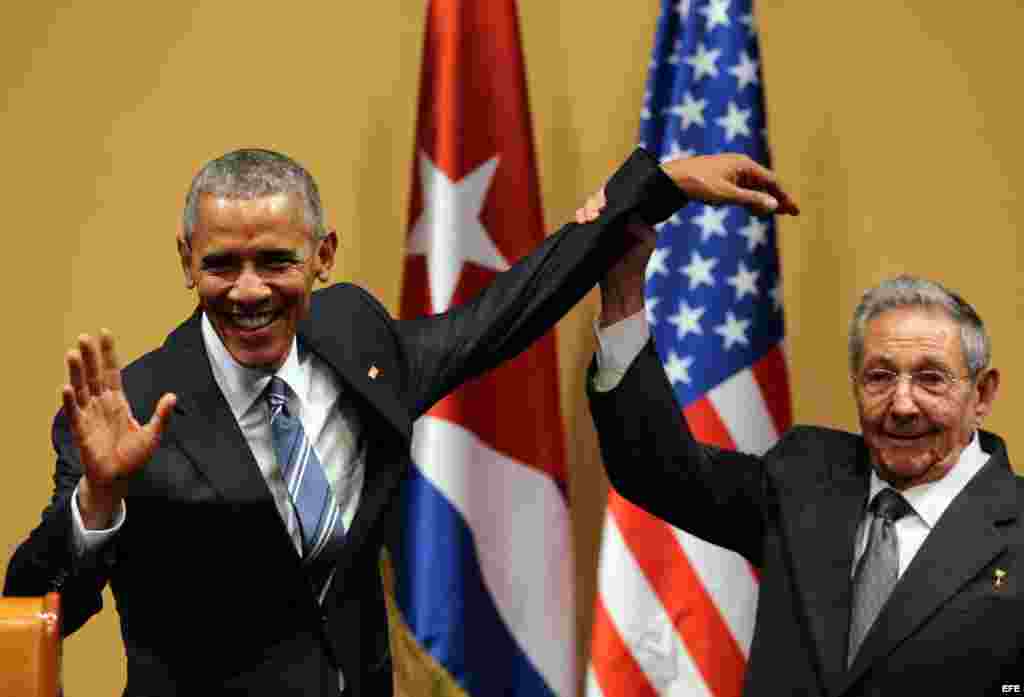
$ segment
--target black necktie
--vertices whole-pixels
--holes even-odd
[[[888,598],[898,578],[899,564],[899,548],[894,523],[913,510],[899,493],[892,489],[884,489],[875,496],[869,507],[872,516],[866,548],[857,565],[853,579],[853,601],[850,627],[847,665],[852,665],[862,642]]]

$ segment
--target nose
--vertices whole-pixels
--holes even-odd
[[[229,292],[228,297],[232,302],[243,304],[251,304],[260,302],[270,297],[272,292],[260,276],[252,267],[243,267]]]
[[[891,413],[898,418],[905,418],[912,417],[919,412],[919,407],[912,393],[912,385],[910,380],[901,375],[895,387],[891,403]]]

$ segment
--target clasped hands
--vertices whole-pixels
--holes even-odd
[[[685,194],[690,201],[700,201],[710,204],[736,204],[748,206],[756,215],[780,214],[799,215],[799,208],[794,199],[781,188],[774,173],[745,155],[734,153],[719,154],[676,159],[663,163],[661,168]],[[655,246],[657,235],[653,229],[635,217],[627,226],[637,242],[609,271],[601,281],[602,308],[598,323],[605,328],[644,309],[643,289],[646,266]],[[607,204],[603,187],[588,198],[575,213],[576,222],[583,224],[595,220]]]

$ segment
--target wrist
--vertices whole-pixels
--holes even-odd
[[[642,292],[623,293],[613,288],[606,288],[602,283],[601,294],[601,310],[598,317],[598,323],[601,328],[607,327],[644,310],[644,301]]]
[[[77,494],[77,503],[84,527],[90,530],[109,528],[121,504],[123,497],[111,487],[102,487],[91,484],[86,477],[81,479],[79,484]]]

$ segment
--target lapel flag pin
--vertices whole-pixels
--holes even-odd
[[[376,379],[380,373],[380,371],[375,365],[371,365],[368,371],[368,377],[372,380]]]
[[[1001,568],[997,568],[994,572],[994,580],[993,587],[996,589],[1002,588],[1001,587],[1007,574],[1007,572]]]

